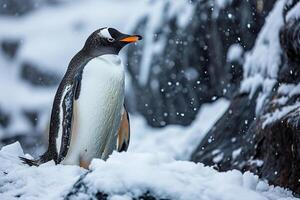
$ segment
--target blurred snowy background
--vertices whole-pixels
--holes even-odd
[[[55,91],[72,57],[80,50],[89,34],[100,27],[114,27],[124,32],[141,34],[144,38],[140,43],[128,47],[121,55],[127,69],[126,80],[126,103],[130,113],[131,125],[131,141],[128,153],[113,156],[106,164],[97,160],[90,167],[94,171],[85,177],[85,170],[74,167],[55,166],[51,163],[39,169],[29,169],[10,157],[24,154],[17,143],[3,148],[0,155],[0,168],[6,176],[0,181],[0,195],[8,199],[19,196],[29,199],[42,198],[44,192],[60,190],[47,198],[54,199],[67,195],[69,199],[81,193],[99,198],[100,193],[119,194],[114,199],[128,199],[150,193],[158,198],[183,199],[267,199],[293,199],[291,192],[271,186],[248,172],[242,174],[236,170],[218,174],[214,169],[187,161],[201,162],[221,171],[237,169],[243,172],[250,170],[273,184],[289,188],[300,195],[300,165],[300,149],[297,145],[300,137],[294,134],[298,132],[299,87],[299,39],[299,24],[297,20],[300,7],[298,1],[272,0],[85,0],[0,0],[0,147],[19,141],[25,153],[37,156],[45,150],[50,113]],[[123,162],[129,173],[118,178],[118,167]],[[58,171],[66,180],[52,178],[48,171]],[[218,191],[214,190],[222,179],[228,179],[230,185],[224,182]],[[99,169],[106,171],[107,177],[98,177],[101,173]],[[94,190],[81,190],[92,183]],[[72,186],[81,175],[83,178],[71,190]],[[46,184],[41,179],[42,175],[50,179]],[[32,192],[32,185],[40,189]],[[10,184],[19,179],[22,183]],[[119,178],[125,185],[118,185]],[[169,177],[174,178],[167,182],[163,182]],[[44,186],[50,186],[49,190],[44,190]],[[282,138],[283,133],[291,136]],[[95,182],[92,178],[105,181]],[[175,190],[168,189],[174,184]],[[153,171],[162,172],[153,175]],[[28,176],[35,177],[28,181]],[[65,186],[58,188],[56,184]]]

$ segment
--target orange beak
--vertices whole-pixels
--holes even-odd
[[[138,42],[136,41],[141,40],[142,37],[137,35],[133,35],[135,36],[129,36],[122,39],[119,41],[131,43],[134,42]]]

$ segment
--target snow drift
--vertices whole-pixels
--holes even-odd
[[[106,193],[108,199],[127,199],[136,198],[148,192],[149,194],[158,199],[162,198],[184,200],[204,200],[208,199],[231,200],[238,200],[242,199],[249,200],[264,200],[268,199],[273,200],[290,200],[294,199],[291,193],[281,188],[270,186],[265,182],[258,179],[258,177],[248,172],[243,174],[236,170],[220,173],[210,167],[206,167],[202,164],[197,164],[186,161],[177,161],[167,155],[158,153],[115,153],[106,161],[95,159],[91,163],[89,172],[77,166],[71,166],[55,165],[54,162],[49,162],[37,167],[29,167],[21,163],[17,156],[25,156],[19,143],[15,143],[2,148],[0,152],[0,173],[2,174],[0,178],[0,199],[28,199],[32,200],[37,199],[89,199],[94,198],[100,193]]]

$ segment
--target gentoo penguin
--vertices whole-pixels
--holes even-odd
[[[45,162],[53,160],[57,163],[77,165],[87,168],[91,160],[95,158],[107,159],[113,150],[126,151],[128,147],[130,135],[129,124],[129,117],[124,104],[124,67],[118,55],[120,50],[128,44],[143,39],[138,35],[130,35],[124,34],[113,28],[102,28],[92,33],[87,39],[84,46],[72,59],[56,93],[53,104],[50,123],[48,150],[37,160],[30,160],[25,158],[21,158],[24,163],[37,166]]]

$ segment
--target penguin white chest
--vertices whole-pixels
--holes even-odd
[[[124,68],[121,61],[117,55],[104,55],[93,59],[87,63],[83,70],[79,97],[74,104],[74,118],[72,135],[70,148],[64,161],[67,164],[77,164],[78,160],[82,159],[86,162],[90,162],[94,157],[105,159],[109,156],[116,147],[117,133],[120,125],[122,108],[124,101]]]

